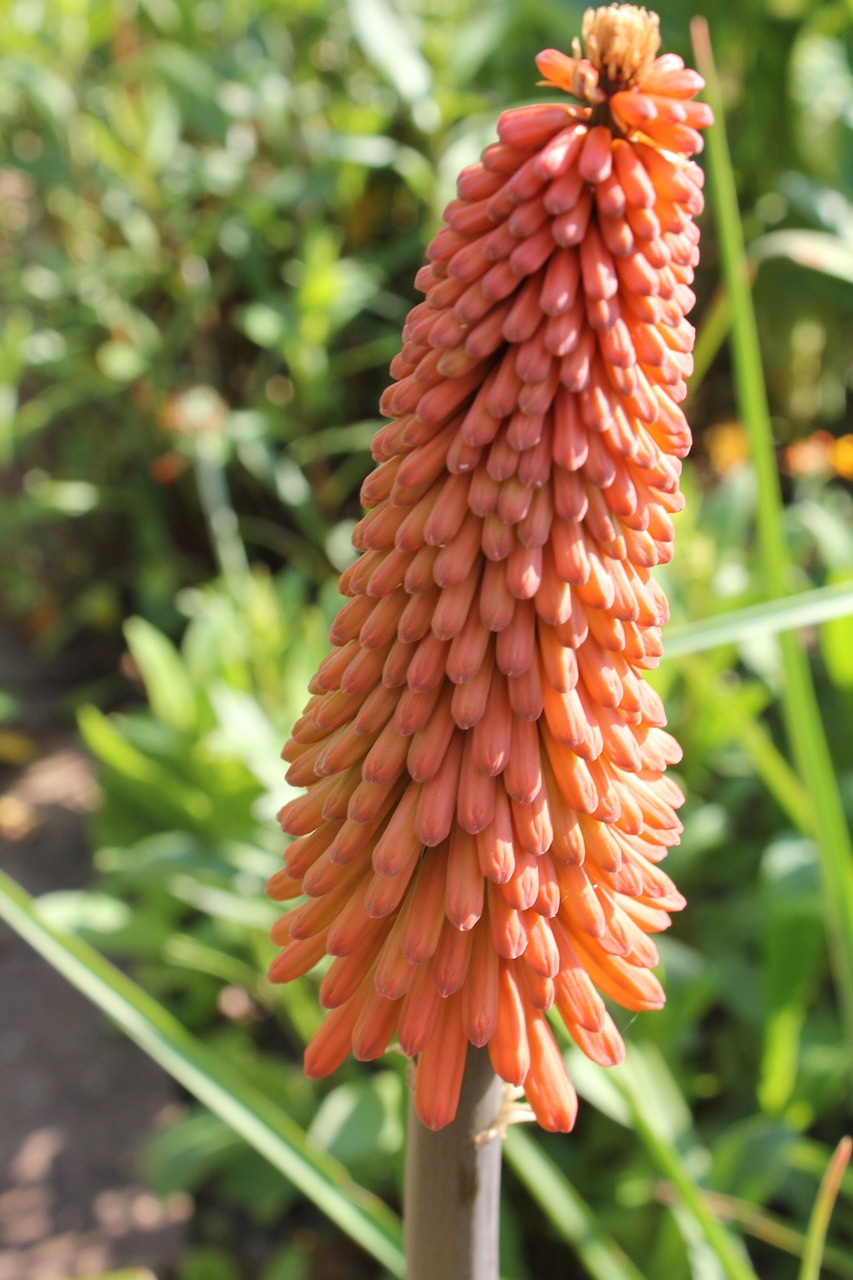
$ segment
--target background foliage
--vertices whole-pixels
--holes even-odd
[[[398,1203],[405,1108],[404,1064],[394,1056],[315,1085],[301,1077],[300,1048],[319,1020],[312,977],[275,992],[262,977],[271,952],[263,883],[280,858],[274,812],[286,797],[277,754],[325,644],[387,368],[413,295],[412,280],[459,171],[491,138],[499,110],[536,97],[534,54],[576,33],[585,6],[544,0],[136,0],[16,0],[0,55],[0,463],[0,607],[44,650],[110,635],[128,651],[79,718],[103,785],[92,890],[42,899],[42,915],[132,962],[140,982],[371,1189]],[[742,643],[664,660],[656,680],[685,751],[686,833],[668,868],[691,904],[662,945],[668,1004],[665,1013],[620,1019],[634,1050],[625,1069],[609,1074],[572,1059],[587,1104],[571,1139],[512,1134],[505,1185],[503,1275],[517,1280],[568,1269],[571,1247],[596,1278],[750,1276],[738,1245],[715,1237],[713,1214],[745,1231],[755,1271],[767,1280],[792,1277],[819,1179],[849,1121],[850,1062],[828,959],[826,917],[806,789],[791,768],[780,706],[783,676],[777,643],[763,632]],[[853,579],[853,422],[853,10],[849,0],[707,0],[749,254],[797,590]],[[195,1192],[201,1207],[179,1280],[384,1275],[211,1112],[193,1106],[142,1155],[155,1188]],[[769,591],[756,538],[757,487],[723,342],[731,315],[709,206],[695,316],[700,336],[689,410],[697,435],[675,561],[663,574],[677,626],[766,599]],[[842,797],[853,805],[853,622],[848,617],[804,632]],[[853,1179],[847,1178],[832,1229],[824,1274],[853,1277]],[[665,46],[688,56],[689,5],[677,0],[663,14]],[[590,1233],[609,1237],[603,1254],[589,1252]]]

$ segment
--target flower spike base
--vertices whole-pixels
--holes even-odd
[[[547,1018],[555,1010],[580,1048],[599,1064],[619,1062],[624,1045],[601,996],[635,1012],[663,1005],[652,937],[684,903],[659,863],[678,838],[680,791],[664,770],[679,757],[659,700],[642,676],[659,661],[667,602],[651,571],[670,558],[681,462],[691,438],[680,404],[692,365],[692,283],[703,174],[689,157],[699,150],[709,108],[692,100],[703,82],[674,55],[658,56],[658,18],[640,8],[614,5],[588,12],[572,57],[549,49],[536,60],[545,81],[574,98],[505,112],[481,162],[465,169],[416,283],[426,297],[408,316],[372,451],[377,465],[361,489],[366,514],[353,533],[359,557],[340,579],[346,602],[331,628],[332,649],[309,686],[312,695],[285,749],[289,782],[306,790],[281,811],[282,828],[293,839],[269,891],[279,901],[308,895],[276,925],[272,980],[287,982],[330,955],[319,997],[330,1013],[305,1052],[306,1072],[321,1077],[346,1058],[375,1059],[394,1041],[416,1061],[414,1103],[422,1124],[437,1131],[455,1119],[469,1044],[486,1050],[496,1074],[523,1091],[541,1126],[560,1132],[573,1127],[577,1100]]]

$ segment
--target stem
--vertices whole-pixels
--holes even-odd
[[[469,1048],[456,1119],[444,1129],[434,1132],[424,1127],[411,1103],[408,1128],[404,1204],[404,1237],[408,1280],[498,1280],[498,1240],[501,1143],[497,1134],[475,1146],[477,1136],[490,1128],[501,1110],[502,1083],[493,1071],[487,1050]]]
[[[850,1137],[844,1137],[838,1145],[822,1180],[809,1225],[799,1280],[820,1280],[821,1266],[824,1257],[826,1236],[830,1219],[840,1188],[843,1176],[850,1161],[853,1144]]]
[[[232,504],[225,470],[223,443],[219,438],[199,435],[196,441],[196,477],[199,496],[219,570],[235,600],[244,601],[250,575],[250,567],[240,535],[237,516]]]

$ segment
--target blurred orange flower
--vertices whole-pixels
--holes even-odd
[[[362,487],[365,514],[352,539],[361,555],[340,579],[347,601],[331,628],[332,649],[310,685],[311,697],[284,751],[290,783],[307,789],[279,815],[291,842],[269,891],[278,901],[308,895],[274,927],[273,981],[287,982],[332,955],[319,995],[330,1013],[306,1051],[305,1070],[314,1077],[334,1071],[350,1051],[363,1061],[381,1055],[393,1039],[417,1060],[415,1102],[423,1123],[437,1129],[454,1119],[468,1043],[487,1047],[497,1073],[524,1091],[541,1125],[566,1132],[575,1121],[576,1097],[545,1015],[555,1007],[579,1047],[599,1064],[619,1062],[625,1049],[601,994],[634,1011],[664,1003],[652,939],[684,901],[658,864],[679,835],[680,790],[663,772],[680,757],[658,698],[641,676],[658,662],[667,603],[650,570],[670,558],[680,470],[691,436],[681,409],[695,332],[688,323],[703,173],[688,157],[699,150],[709,108],[690,101],[703,82],[674,55],[658,56],[658,18],[642,9],[612,5],[584,17],[585,58],[546,50],[536,61],[546,79],[586,102],[538,105],[505,112],[481,162],[466,169],[416,282],[426,297],[408,316],[373,451],[377,466]]]
[[[853,480],[853,434],[847,434],[837,438],[824,430],[819,430],[805,438],[795,441],[786,447],[783,453],[783,463],[788,472],[796,476],[830,476],[834,474],[845,480]]]

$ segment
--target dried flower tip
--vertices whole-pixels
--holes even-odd
[[[627,88],[650,67],[660,45],[659,15],[639,6],[624,4],[612,4],[596,9],[588,9],[585,13],[582,26],[586,57],[601,74],[606,91],[612,92]]]

